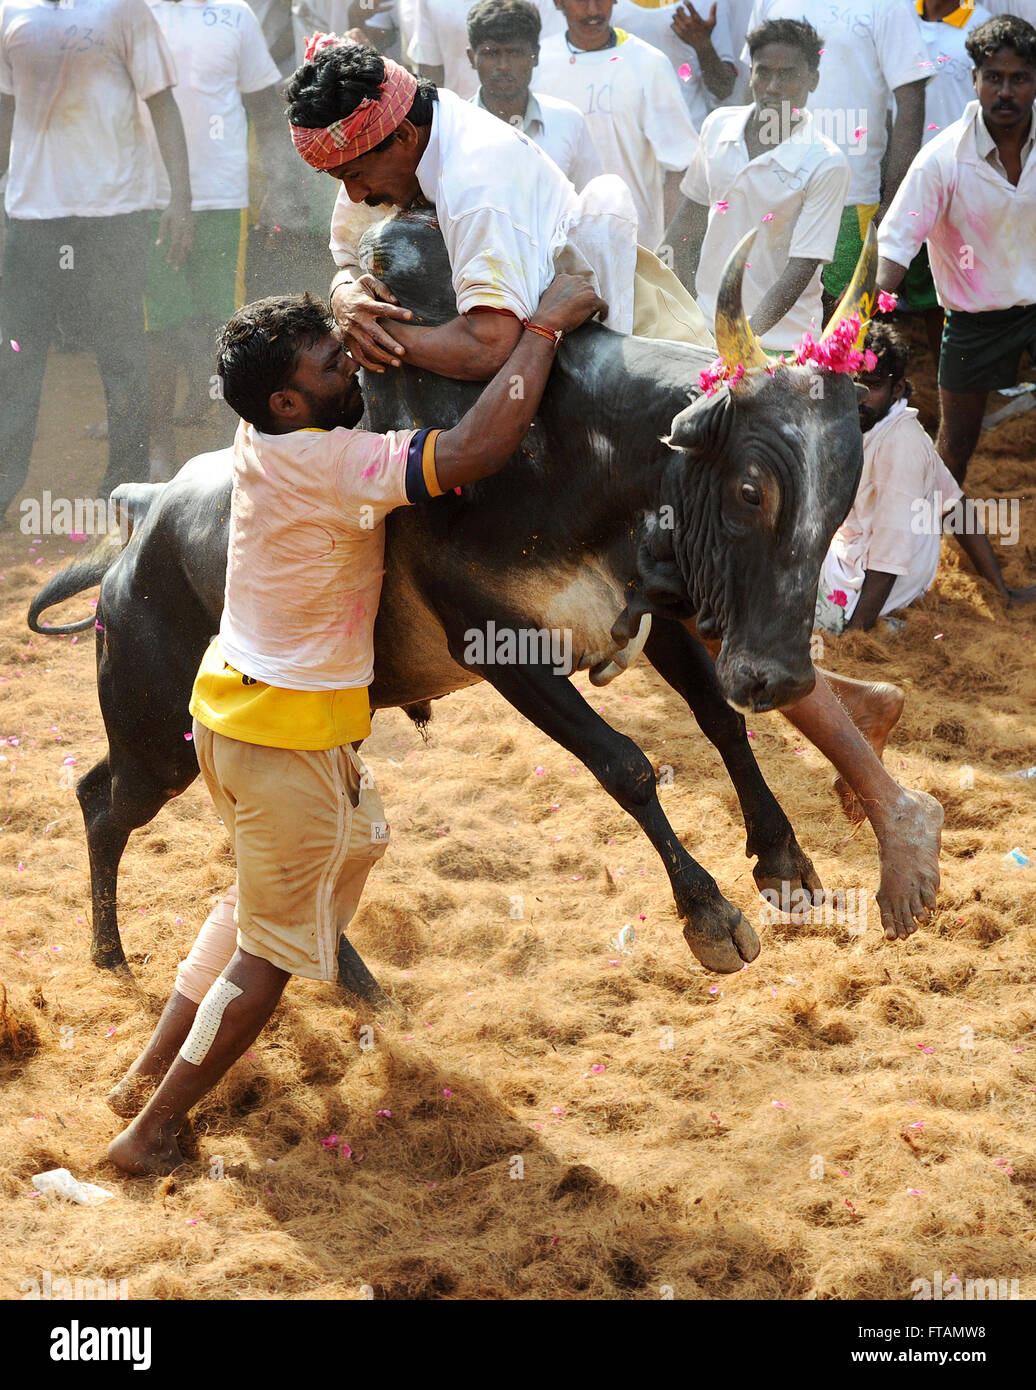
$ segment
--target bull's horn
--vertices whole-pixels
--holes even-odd
[[[861,327],[854,347],[861,350],[867,326],[874,310],[878,255],[876,234],[873,221],[869,224],[859,259],[853,276],[823,333],[821,341],[828,339],[837,325],[855,314],[859,316]]]
[[[742,288],[745,265],[757,232],[753,230],[745,234],[732,253],[725,266],[716,302],[715,321],[715,336],[720,357],[731,368],[741,365],[745,368],[766,366],[768,360],[746,317],[742,302]]]

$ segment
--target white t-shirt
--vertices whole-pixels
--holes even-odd
[[[0,91],[15,96],[15,107],[6,208],[10,217],[28,220],[74,216],[105,217],[143,210],[155,206],[155,169],[149,141],[150,122],[140,103],[176,83],[176,69],[161,32],[144,0],[79,0],[69,9],[41,0],[2,0],[0,7]]]
[[[468,58],[467,16],[475,0],[417,0],[413,34],[405,51],[412,63],[433,67],[440,66],[444,71],[443,85],[467,100],[474,95],[479,85],[478,77]],[[563,31],[565,22],[562,13],[554,7],[553,0],[531,0],[539,11],[541,18],[541,42],[549,35]]]
[[[925,125],[921,144],[927,144],[938,131],[959,120],[968,104],[976,98],[972,76],[973,64],[964,46],[973,29],[993,16],[988,9],[976,4],[963,24],[953,24],[946,20],[936,21],[920,20],[922,32],[928,51],[930,80],[925,89]]]
[[[552,158],[579,193],[592,178],[603,173],[601,161],[584,116],[571,103],[530,91],[525,114],[519,128]],[[486,110],[480,88],[471,102]]]
[[[1036,303],[1036,153],[1029,151],[1016,187],[982,153],[994,145],[982,121],[978,100],[970,103],[961,119],[940,132],[916,155],[878,231],[879,254],[907,268],[927,238],[932,273],[939,302],[945,308],[975,313]],[[1036,136],[1036,105],[1028,137]]]
[[[693,47],[679,38],[672,28],[674,14],[684,4],[684,0],[673,0],[656,8],[647,8],[631,0],[618,0],[611,17],[612,26],[629,32],[666,54],[677,77],[693,123],[698,129],[707,114],[719,104],[718,100],[709,90],[702,78],[700,61]],[[718,5],[716,23],[712,33],[712,44],[719,58],[736,66],[738,49],[733,48],[725,6]],[[706,18],[710,7],[703,3],[700,12]]]
[[[833,255],[849,181],[848,161],[835,144],[817,132],[808,111],[790,137],[750,160],[743,130],[755,106],[720,108],[707,117],[701,131],[699,149],[681,185],[681,193],[710,210],[698,271],[696,299],[710,327],[714,328],[716,294],[728,257],[746,232],[758,229],[744,277],[743,302],[749,316],[785,270],[790,257],[829,261]],[[761,338],[763,347],[784,352],[797,346],[807,330],[815,333],[823,325],[821,271],[818,267],[809,285],[789,313]]]
[[[621,176],[630,188],[638,216],[639,243],[654,251],[665,231],[663,201],[665,172],[686,170],[694,155],[699,140],[667,56],[634,36],[621,34],[617,46],[589,52],[571,52],[563,32],[541,43],[540,63],[533,76],[533,87],[573,103],[585,116],[606,172]]]
[[[408,504],[408,464],[412,464],[413,431],[377,433],[339,428],[330,431],[304,429],[281,435],[264,434],[242,420],[235,436],[233,489],[224,608],[220,625],[221,654],[236,669],[277,688],[312,691],[366,687],[373,678],[373,633],[384,572],[384,518],[392,509]]]
[[[245,0],[148,0],[173,55],[179,77],[174,93],[187,141],[193,210],[245,208],[249,202],[248,155],[248,122],[241,96],[280,83],[280,73],[269,53],[255,15]],[[164,207],[169,201],[169,185],[163,166],[158,167],[158,206]]]
[[[522,319],[530,318],[557,269],[589,269],[609,307],[608,325],[623,333],[632,331],[633,287],[636,252],[635,212],[627,189],[617,178],[597,177],[579,196],[555,164],[531,139],[486,111],[443,89],[434,107],[429,142],[416,170],[423,197],[434,206],[449,258],[459,314],[481,305],[508,310]],[[358,235],[386,212],[351,203],[343,185],[339,192],[332,217],[330,247],[337,266],[356,266]]]
[[[879,616],[902,609],[926,592],[934,581],[940,557],[942,517],[963,494],[917,419],[918,412],[901,399],[892,406],[889,414],[863,435],[863,468],[853,507],[832,540],[821,574],[825,594],[841,589],[846,595],[845,618],[850,619],[857,605],[867,570],[874,570],[897,576]]]
[[[994,13],[1012,15],[1024,19],[1036,28],[1036,0],[998,0]]]
[[[814,26],[823,42],[819,83],[807,102],[821,132],[831,138],[849,158],[851,177],[847,205],[874,205],[880,202],[880,164],[886,148],[886,114],[893,89],[929,77],[928,56],[918,16],[910,0],[861,0],[856,4],[835,5],[818,0],[756,0],[749,22],[749,32],[767,19],[805,19]],[[747,45],[741,59],[749,66]]]

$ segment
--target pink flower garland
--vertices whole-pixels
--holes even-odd
[[[777,365],[812,365],[827,371],[850,374],[863,370],[873,372],[877,365],[877,357],[870,349],[856,350],[855,343],[860,334],[861,322],[859,315],[853,315],[835,325],[825,339],[817,341],[808,330],[796,350],[777,359],[765,369],[772,376]],[[713,396],[724,381],[733,387],[741,380],[746,370],[740,363],[734,369],[721,358],[699,374],[699,386],[707,397]],[[877,306],[883,312],[889,312],[895,304],[895,298],[881,292]]]

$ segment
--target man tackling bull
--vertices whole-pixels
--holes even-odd
[[[363,410],[353,361],[332,329],[326,306],[308,296],[260,301],[239,311],[222,332],[218,365],[225,398],[241,417],[234,447],[234,477],[225,601],[219,632],[201,663],[191,701],[194,743],[205,782],[234,844],[239,878],[202,928],[147,1048],[109,1100],[116,1113],[130,1116],[160,1079],[157,1091],[108,1151],[113,1162],[127,1174],[169,1173],[183,1161],[176,1138],[188,1111],[245,1051],[271,1016],[290,976],[334,980],[339,939],[352,918],[371,867],[387,847],[388,829],[378,793],[353,747],[371,733],[368,687],[373,675],[373,634],[384,565],[384,517],[396,507],[431,499],[497,472],[518,448],[537,411],[560,336],[608,307],[584,280],[559,275],[546,290],[500,371],[458,426],[448,430],[423,429],[379,435],[355,429]],[[510,389],[517,376],[525,383],[521,394]]]
[[[355,360],[378,374],[406,362],[442,376],[475,381],[489,379],[521,336],[524,321],[557,266],[587,275],[610,305],[606,325],[635,335],[712,346],[702,315],[680,282],[650,251],[636,245],[635,221],[619,181],[606,175],[591,181],[579,196],[557,168],[526,136],[369,49],[317,34],[285,91],[292,139],[303,160],[342,182],[332,219],[331,248],[340,269],[329,295],[341,335]],[[902,709],[902,694],[895,686],[854,681],[818,671],[813,693],[782,712],[834,764],[846,809],[864,809],[879,842],[882,873],[877,898],[888,938],[908,937],[934,908],[943,813],[935,799],[897,784],[879,762],[887,738]],[[382,281],[359,268],[358,238],[374,217],[422,203],[433,205],[448,253],[459,314],[440,326],[418,325]]]

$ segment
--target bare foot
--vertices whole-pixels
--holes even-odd
[[[122,1171],[133,1176],[156,1175],[167,1175],[183,1164],[184,1160],[174,1135],[161,1130],[144,1131],[138,1118],[111,1142],[108,1149],[108,1159]]]
[[[160,1078],[129,1072],[106,1097],[106,1102],[111,1110],[120,1118],[132,1119],[143,1109],[157,1088]]]
[[[939,859],[944,811],[936,799],[921,791],[904,789],[887,813],[876,812],[871,821],[879,843],[881,879],[876,897],[886,935],[890,940],[907,938],[928,919],[936,904],[936,893],[940,882]]]
[[[859,682],[837,677],[825,672],[825,677],[857,728],[872,747],[879,761],[883,761],[883,754],[889,735],[901,716],[906,696],[899,687],[887,682]],[[862,823],[866,815],[864,808],[844,778],[840,774],[832,784],[847,817],[853,825]]]

